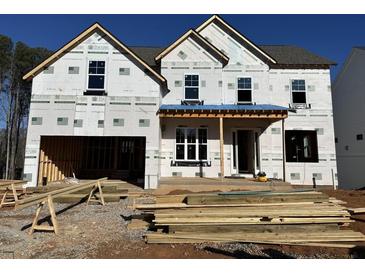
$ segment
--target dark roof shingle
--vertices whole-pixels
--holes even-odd
[[[279,64],[288,65],[335,65],[335,62],[328,59],[315,54],[303,48],[295,46],[289,45],[260,45],[259,47],[275,59]]]
[[[259,47],[263,50],[277,61],[279,65],[336,65],[336,62],[332,61],[328,59],[315,54],[303,48],[295,46],[289,45],[260,45]],[[165,49],[162,47],[129,47],[149,65],[153,67],[156,67],[155,57]]]

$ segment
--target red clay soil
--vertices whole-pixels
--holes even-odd
[[[91,258],[104,259],[212,259],[233,258],[223,254],[210,252],[202,249],[198,249],[192,245],[188,244],[177,244],[173,245],[167,244],[154,244],[136,243],[136,246],[132,249],[126,249],[124,242],[116,242],[111,245],[110,243],[103,245],[98,246],[97,253]]]

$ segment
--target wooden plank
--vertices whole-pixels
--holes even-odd
[[[191,205],[194,204],[214,204],[237,203],[265,203],[276,202],[274,203],[281,202],[299,202],[303,201],[316,202],[324,202],[328,201],[328,196],[324,194],[303,194],[299,195],[283,195],[261,196],[257,196],[251,195],[253,196],[231,195],[228,196],[224,195],[213,195],[191,196],[187,196],[187,204]]]
[[[270,242],[272,243],[283,242],[306,243],[311,242],[346,242],[355,241],[357,242],[365,240],[365,237],[362,233],[358,234],[354,232],[353,234],[341,235],[340,233],[334,234],[330,234],[323,236],[316,234],[303,234],[293,233],[293,235],[287,235],[289,234],[282,235],[275,233],[262,233],[241,235],[227,234],[229,235],[206,234],[166,234],[156,233],[148,234],[147,236],[149,239],[154,237],[162,239],[167,238],[193,239],[209,241],[241,242],[248,242],[253,243],[262,241],[265,242]]]
[[[237,217],[239,218],[224,217],[226,218],[218,217],[217,218],[211,217],[199,217],[195,218],[191,217],[189,218],[161,218],[154,220],[155,223],[161,225],[186,224],[196,225],[205,224],[305,224],[328,223],[349,223],[353,221],[348,218],[344,217],[327,217],[307,218],[291,218],[289,217],[267,219],[250,217],[244,218]]]
[[[23,180],[0,180],[0,188],[3,187],[7,187],[13,185],[11,184],[18,185],[22,185],[27,183],[27,181]]]
[[[214,212],[208,213],[204,212],[198,213],[178,213],[174,214],[170,213],[165,213],[155,214],[156,221],[162,218],[197,218],[202,217],[223,218],[229,216],[232,218],[255,217],[259,217],[261,218],[266,217],[270,218],[289,217],[346,217],[351,216],[347,212],[337,211],[301,211],[292,211],[281,211],[273,212],[275,211],[257,212]]]
[[[190,233],[214,233],[223,234],[231,232],[243,232],[247,233],[252,232],[262,232],[260,233],[270,232],[319,232],[317,233],[329,231],[339,230],[338,224],[307,224],[303,225],[299,224],[291,224],[269,225],[230,225],[232,224],[224,225],[196,225],[192,226],[188,224],[186,225],[170,225],[168,228],[169,233],[183,232]]]
[[[106,178],[102,178],[100,179],[94,180],[87,182],[75,185],[61,189],[52,191],[47,193],[41,194],[21,200],[19,200],[16,204],[16,208],[19,209],[27,207],[38,203],[42,200],[46,198],[50,195],[54,198],[66,194],[71,193],[75,191],[80,190],[87,188],[88,188],[92,185],[96,184],[98,181],[102,181],[108,179]]]
[[[275,245],[283,245],[306,246],[313,246],[326,247],[349,248],[353,248],[357,246],[357,244],[342,243],[334,242],[313,242],[309,243],[307,242],[303,243],[295,242],[290,242],[268,241],[258,241],[260,240],[251,241],[253,240],[246,242],[249,243]],[[221,240],[215,239],[216,240],[208,239],[195,239],[189,238],[189,239],[177,237],[171,238],[167,237],[163,238],[162,237],[158,237],[154,234],[147,234],[146,239],[148,243],[192,243],[215,242],[244,242],[235,240],[233,241],[229,239],[219,239]]]
[[[361,214],[365,213],[365,208],[348,208],[347,210],[352,214]]]
[[[136,204],[134,205],[135,209],[144,210],[168,209],[177,208],[218,208],[222,207],[222,204],[205,204],[189,205],[185,203],[157,203],[155,204]],[[234,204],[224,204],[224,207],[261,207],[284,206],[298,206],[313,205],[316,203],[308,201],[310,202],[293,202],[271,203],[260,203],[244,204],[240,203]],[[321,204],[324,205],[331,205],[331,203],[322,202]]]

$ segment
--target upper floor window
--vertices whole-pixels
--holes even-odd
[[[306,104],[306,91],[305,80],[292,80],[291,83],[292,99],[292,103],[295,104]]]
[[[88,89],[95,90],[104,90],[105,88],[105,61],[89,61],[88,78]]]
[[[236,81],[238,81],[237,86],[237,103],[252,103],[252,79],[248,77],[241,77]]]
[[[195,74],[186,74],[185,77],[185,100],[199,100],[199,75]]]

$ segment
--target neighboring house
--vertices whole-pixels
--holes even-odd
[[[33,86],[25,165],[25,177],[34,185],[64,178],[74,173],[79,178],[92,178],[106,176],[112,178],[130,178],[144,183],[145,188],[156,188],[160,177],[182,176],[187,177],[220,177],[224,176],[251,177],[263,170],[271,178],[283,179],[294,184],[311,184],[314,177],[317,184],[337,185],[336,163],[331,96],[330,66],[333,62],[295,46],[258,46],[217,16],[213,16],[197,28],[190,30],[166,48],[129,48],[98,24],[93,25],[26,75],[23,79],[33,79]]]
[[[339,174],[339,187],[350,189],[365,188],[365,182],[363,174],[365,166],[365,79],[364,75],[365,61],[365,47],[357,47],[353,48],[342,69],[334,82],[332,96],[333,100],[336,143],[337,159]]]

